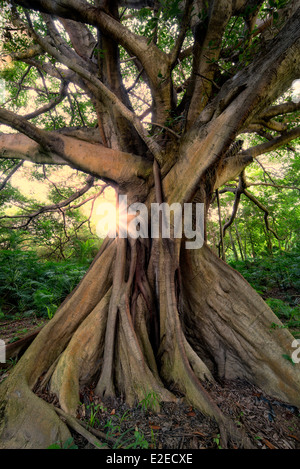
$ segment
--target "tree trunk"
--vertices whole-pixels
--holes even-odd
[[[235,244],[232,234],[231,226],[229,227],[229,231],[230,241],[231,245],[235,260],[236,261],[238,261],[239,260],[238,255]]]
[[[246,259],[246,254],[243,250],[242,242],[239,231],[238,230],[236,223],[234,223],[236,234],[237,239],[240,253],[241,257],[243,261]]]
[[[228,379],[243,378],[260,387],[269,394],[296,406],[300,405],[299,394],[300,376],[297,368],[283,358],[283,354],[291,354],[293,338],[286,329],[271,329],[272,323],[282,324],[260,297],[239,274],[211,252],[205,244],[200,250],[185,250],[181,240],[162,239],[138,240],[117,238],[107,239],[83,280],[61,306],[54,317],[42,330],[1,386],[1,444],[1,448],[45,448],[53,442],[66,440],[69,435],[67,428],[50,405],[37,397],[36,390],[49,390],[57,395],[61,408],[70,415],[76,416],[81,385],[96,383],[95,393],[103,397],[120,395],[132,406],[153,390],[161,401],[171,401],[182,395],[192,405],[217,422],[222,436],[222,444],[225,448],[229,438],[242,447],[251,447],[250,441],[223,415],[206,390],[205,383],[224,378]]]
[[[22,114],[18,115],[8,109],[0,108],[0,122],[22,133],[0,134],[0,157],[28,159],[37,163],[66,164],[108,182],[135,202],[161,202],[185,204],[199,196],[208,211],[213,192],[239,175],[256,155],[273,150],[300,136],[299,127],[287,130],[265,143],[241,152],[240,144],[232,151],[236,138],[255,121],[265,122],[264,113],[289,87],[300,71],[299,48],[299,10],[288,11],[281,27],[269,40],[263,39],[250,64],[237,69],[233,56],[226,62],[234,67],[220,78],[217,65],[227,34],[230,18],[246,12],[228,1],[212,2],[209,8],[200,11],[198,2],[186,2],[173,47],[164,51],[151,40],[132,31],[120,21],[116,2],[88,2],[59,0],[15,0],[14,4],[49,15],[40,27],[26,15],[19,16],[18,9],[12,6],[13,30],[25,32],[33,42],[27,51],[14,51],[10,60],[30,60],[41,74],[79,86],[94,107],[101,138],[94,139],[87,130],[93,125],[91,120],[83,132],[57,132],[40,129]],[[185,249],[184,239],[124,239],[105,240],[97,257],[82,281],[32,343],[0,388],[0,448],[45,448],[52,443],[66,440],[70,433],[53,408],[39,397],[42,391],[55,393],[62,411],[75,417],[82,385],[93,385],[97,394],[103,397],[120,395],[132,406],[152,390],[164,401],[174,400],[180,396],[218,423],[224,449],[229,438],[242,447],[252,447],[249,439],[224,416],[207,391],[206,383],[221,379],[243,377],[277,398],[299,407],[299,368],[282,356],[292,354],[293,337],[286,329],[270,327],[281,323],[260,297],[239,274],[211,252],[205,243],[201,249]],[[150,133],[131,106],[119,55],[121,46],[135,61],[146,84],[152,96],[152,129]],[[172,76],[188,30],[194,34],[192,75],[185,96],[176,108],[175,87]],[[64,25],[66,34],[60,35],[52,23],[55,19]],[[237,239],[242,259],[246,259],[246,251],[237,230]],[[123,2],[119,4],[147,6],[149,2]],[[52,60],[34,60],[39,51]],[[97,42],[91,33],[91,28],[98,28]]]
[[[249,233],[249,238],[251,246],[252,256],[253,259],[257,258],[256,257],[255,248],[252,235],[251,233],[251,229],[250,227],[246,225],[248,233]]]

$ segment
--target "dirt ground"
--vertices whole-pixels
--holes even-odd
[[[113,449],[120,448],[129,448],[160,449],[222,449],[219,439],[219,430],[215,422],[204,416],[197,410],[186,404],[179,398],[177,403],[161,403],[160,411],[155,413],[145,404],[147,399],[134,408],[130,408],[119,399],[102,401],[99,397],[95,395],[93,389],[88,387],[81,389],[80,402],[78,409],[77,418],[82,423],[89,426],[90,431],[98,430],[107,434],[113,440],[108,442],[103,438],[103,442]],[[210,387],[209,391],[224,414],[232,419],[238,427],[243,428],[256,449],[300,449],[300,414],[299,409],[274,399],[262,393],[258,388],[244,381],[238,380],[225,382]],[[74,442],[80,449],[93,449],[92,445],[86,441],[83,437],[72,431]],[[58,406],[56,396],[44,392],[41,396],[53,405]],[[229,449],[238,449],[234,443],[229,443]]]
[[[9,320],[0,320],[0,339],[3,340],[7,344],[15,342],[20,339],[26,336],[35,330],[46,324],[48,320],[41,318],[21,318],[23,319]]]
[[[120,398],[103,402],[94,394],[93,387],[86,387],[81,390],[77,418],[92,430],[99,430],[110,436],[111,440],[108,444],[111,448],[124,447],[162,449],[221,449],[219,438],[219,430],[215,423],[203,415],[197,410],[185,404],[178,395],[178,403],[161,403],[159,413],[153,413],[151,399],[147,398],[134,408],[127,407]],[[300,449],[300,413],[298,409],[265,395],[261,390],[250,384],[241,380],[223,382],[206,388],[224,414],[232,419],[238,427],[243,428],[255,447],[259,449]],[[0,338],[9,344],[27,335],[48,321],[40,318],[36,320],[28,319],[0,322]],[[72,431],[75,444],[80,448],[92,449],[92,447],[83,437]],[[42,394],[37,390],[41,397],[52,404],[58,406],[56,397],[47,391]],[[10,374],[10,368],[0,370],[0,382]],[[235,448],[233,443],[229,448]]]

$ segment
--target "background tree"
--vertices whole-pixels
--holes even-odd
[[[84,256],[80,251],[93,246],[100,248],[101,242],[96,234],[93,218],[96,200],[105,192],[107,185],[91,176],[72,170],[67,172],[58,167],[53,166],[29,164],[24,166],[19,163],[13,163],[12,171],[6,171],[3,164],[2,180],[2,189],[0,195],[1,204],[0,223],[0,245],[2,249],[35,249],[40,258],[62,260]],[[14,179],[15,167],[18,171],[18,177]]]
[[[245,169],[260,155],[288,144],[299,137],[300,131],[293,116],[300,104],[280,99],[300,73],[300,10],[296,1],[150,1],[134,1],[20,0],[12,3],[2,2],[5,68],[3,74],[13,95],[0,110],[0,122],[15,130],[0,135],[0,155],[7,159],[31,160],[39,164],[66,164],[112,185],[131,202],[204,203],[207,214],[215,190],[239,176],[236,194],[249,196]],[[292,354],[293,336],[283,328],[271,329],[271,324],[281,324],[271,310],[240,275],[212,253],[206,244],[199,250],[185,250],[185,239],[117,239],[105,241],[85,277],[34,341],[1,388],[1,447],[44,447],[69,436],[68,430],[51,406],[39,398],[33,391],[46,388],[57,395],[61,408],[69,414],[76,414],[80,385],[94,382],[96,394],[106,397],[121,394],[131,405],[148,391],[155,391],[162,400],[173,400],[178,394],[219,423],[224,448],[229,437],[247,448],[252,444],[221,412],[207,391],[207,383],[222,378],[245,378],[275,397],[299,406],[300,368],[283,357]],[[245,149],[239,135],[252,131],[266,136],[263,142]],[[34,98],[35,109],[28,108]]]
[[[226,258],[234,256],[235,259],[249,257],[254,258],[258,255],[270,255],[297,250],[299,245],[299,209],[297,201],[299,196],[298,155],[296,150],[290,147],[289,150],[282,149],[278,151],[269,153],[261,158],[257,158],[254,164],[247,168],[247,175],[243,173],[243,178],[245,191],[243,191],[242,181],[237,178],[224,186],[219,190],[220,209],[222,221],[222,228]],[[216,197],[213,198],[211,206],[210,229],[216,244],[221,252],[220,231],[220,224],[216,221],[219,211]]]

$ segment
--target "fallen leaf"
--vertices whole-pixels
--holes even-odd
[[[208,436],[203,433],[199,431],[196,431],[192,433],[195,435],[199,435],[203,437]]]
[[[288,436],[297,440],[298,441],[300,441],[300,440],[297,436],[290,434],[288,434]]]
[[[276,447],[266,439],[262,439],[262,442],[270,449],[276,449]]]
[[[150,425],[150,428],[153,430],[159,430],[162,428],[158,425]]]
[[[188,412],[187,415],[188,417],[192,417],[196,416],[195,412]]]

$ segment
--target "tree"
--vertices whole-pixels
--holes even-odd
[[[6,63],[11,64],[4,73],[19,77],[14,86],[26,106],[30,89],[47,98],[42,106],[24,115],[11,101],[0,109],[0,122],[18,132],[0,134],[0,153],[3,158],[15,158],[43,164],[67,164],[113,185],[120,195],[127,195],[129,203],[204,203],[206,214],[215,190],[240,175],[257,156],[285,145],[300,136],[300,128],[290,116],[300,109],[299,103],[282,98],[300,72],[300,53],[299,9],[296,1],[151,1],[20,0],[9,3],[2,2],[7,21],[3,29],[6,37]],[[106,238],[84,279],[60,307],[53,319],[41,331],[1,387],[1,447],[45,447],[54,441],[68,439],[68,430],[51,406],[38,397],[34,391],[47,388],[57,395],[61,409],[75,416],[81,384],[96,382],[95,393],[105,397],[122,395],[130,405],[153,390],[164,400],[173,400],[178,394],[218,423],[224,448],[229,438],[247,448],[252,444],[220,410],[209,394],[209,384],[216,379],[244,378],[260,387],[266,392],[294,405],[299,405],[300,368],[283,357],[292,354],[293,336],[284,328],[269,330],[272,323],[281,324],[271,310],[240,275],[212,253],[205,243],[201,249],[185,249],[185,239]],[[264,143],[243,150],[239,137],[240,133],[270,129]],[[74,114],[74,107],[80,96],[77,116],[82,122],[81,128],[65,128],[61,123]],[[128,73],[136,76],[128,86]],[[139,105],[150,100],[148,109]],[[150,125],[144,120],[151,114]]]
[[[57,166],[29,164],[24,165],[17,181],[17,187],[10,183],[11,178],[17,170],[21,168],[23,161],[13,165],[11,170],[11,161],[3,159],[0,163],[3,181],[0,186],[0,199],[1,203],[0,218],[0,249],[35,249],[40,257],[65,260],[71,257],[86,260],[87,250],[90,249],[92,255],[93,245],[95,253],[99,248],[102,241],[97,236],[92,221],[96,201],[105,191],[107,185],[86,174],[78,174],[78,171]],[[2,163],[10,162],[10,167],[6,168]],[[28,180],[33,183],[24,188]],[[34,187],[34,197],[31,195]]]

